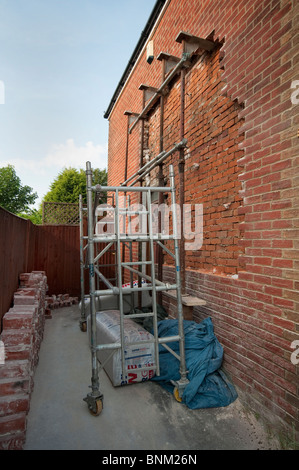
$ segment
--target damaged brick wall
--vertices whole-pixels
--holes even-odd
[[[225,347],[225,365],[250,406],[280,428],[299,431],[298,365],[291,361],[292,342],[299,339],[298,316],[299,307],[298,286],[299,273],[298,250],[298,180],[299,176],[298,99],[291,99],[299,77],[298,43],[299,3],[295,0],[223,1],[170,0],[152,35],[155,58],[161,51],[181,57],[182,47],[174,40],[181,30],[203,38],[212,37],[220,46],[204,63],[200,60],[186,75],[186,97],[185,122],[188,149],[185,155],[185,173],[186,201],[203,203],[205,231],[202,252],[186,253],[186,288],[189,293],[198,295],[207,302],[206,307],[194,308],[194,319],[199,320],[208,315],[212,317],[217,335]],[[156,87],[161,85],[161,61],[155,60],[149,65],[143,52],[137,62],[109,118],[109,157],[108,172],[109,184],[116,186],[123,182],[125,154],[127,140],[125,111],[142,112],[142,92],[138,90],[141,83]],[[176,80],[170,87],[164,121],[164,147],[167,151],[179,138],[178,127],[180,85]],[[129,137],[129,176],[139,169],[141,142],[139,122]],[[153,157],[159,152],[159,106],[150,114],[148,142]],[[172,272],[164,265],[164,275],[171,280]]]
[[[185,87],[185,137],[188,141],[185,157],[185,204],[189,204],[194,211],[194,204],[203,204],[203,247],[199,250],[186,252],[186,267],[193,269],[205,269],[212,272],[231,274],[236,274],[243,265],[241,256],[243,249],[238,243],[241,237],[240,223],[244,222],[244,216],[240,210],[242,199],[240,195],[241,185],[239,178],[240,169],[238,161],[243,154],[238,145],[244,138],[238,134],[243,121],[239,119],[240,106],[221,94],[224,84],[221,77],[220,45],[213,53],[198,57],[193,66],[186,74]],[[171,148],[174,142],[180,142],[180,79],[178,78],[165,99],[164,108],[163,144],[165,149]],[[149,115],[149,135],[148,150],[152,156],[158,154],[157,141],[159,144],[160,116],[160,107]],[[168,177],[167,170],[170,163],[174,164],[176,171],[176,186],[179,194],[178,161],[179,157],[177,153],[164,162],[164,176],[167,183]],[[192,230],[194,230],[194,220],[192,220]]]

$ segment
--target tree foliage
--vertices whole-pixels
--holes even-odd
[[[39,197],[36,192],[32,192],[33,190],[32,188],[26,185],[22,186],[20,178],[18,177],[14,168],[12,165],[8,165],[8,166],[0,168],[0,205],[7,210],[15,214],[22,212],[26,213],[30,212],[30,205],[34,204],[35,200]]]
[[[37,225],[43,224],[42,223],[42,212],[41,208],[39,209],[31,209],[26,213],[18,213],[17,215],[20,217],[31,220],[31,222]]]
[[[48,192],[43,199],[43,201],[48,202],[78,203],[80,193],[82,195],[83,203],[86,203],[86,175],[83,169],[78,170],[74,168],[67,168],[60,172],[52,183]],[[99,184],[104,186],[107,185],[107,170],[93,169],[93,185]]]

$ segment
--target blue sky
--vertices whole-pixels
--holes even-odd
[[[65,167],[85,168],[85,163],[88,159],[94,167],[105,168],[107,163],[108,121],[103,117],[118,83],[157,0],[0,0],[0,167],[13,164],[22,183],[31,186],[39,195],[38,204],[59,172]]]

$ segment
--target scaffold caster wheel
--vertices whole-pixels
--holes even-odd
[[[182,402],[182,397],[180,397],[178,388],[176,387],[175,386],[173,393],[176,400],[176,401],[181,402]]]
[[[82,332],[86,332],[87,330],[87,323],[85,322],[81,322],[80,324],[80,328]]]
[[[93,407],[89,407],[89,410],[92,416],[99,416],[101,413],[103,409],[103,400],[101,399],[99,399],[95,401],[95,406]]]
[[[104,395],[100,394],[97,396],[93,396],[92,392],[91,394],[86,395],[86,397],[82,399],[87,403],[89,412],[93,416],[97,416],[102,412],[103,408],[103,396]]]

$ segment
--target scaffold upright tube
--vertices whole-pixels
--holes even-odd
[[[88,226],[88,254],[89,276],[90,302],[90,318],[91,332],[90,336],[91,348],[91,365],[92,369],[91,386],[91,391],[84,400],[86,401],[90,410],[94,415],[98,415],[98,410],[102,408],[102,402],[103,396],[99,389],[99,370],[96,347],[97,343],[96,326],[96,315],[95,292],[95,280],[94,257],[93,228],[94,215],[93,210],[92,172],[90,162],[86,162],[86,178],[87,200]]]
[[[174,236],[175,262],[175,272],[176,280],[178,319],[178,330],[180,339],[179,343],[180,355],[180,366],[181,382],[188,383],[187,376],[186,364],[185,353],[185,340],[184,336],[183,315],[181,288],[180,262],[179,245],[177,236]],[[170,182],[172,189],[171,196],[171,200],[173,208],[173,230],[175,235],[177,235],[177,216],[175,208],[176,208],[175,191],[175,182],[173,165],[170,165]]]

